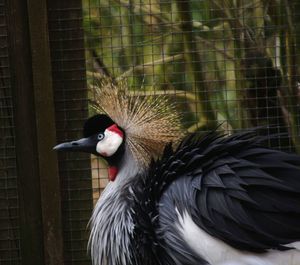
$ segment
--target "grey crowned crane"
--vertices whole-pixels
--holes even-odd
[[[107,82],[96,89],[95,109],[100,113],[86,120],[83,130],[83,138],[77,141],[59,144],[54,149],[64,151],[75,151],[92,153],[105,159],[109,166],[109,177],[110,181],[96,205],[90,222],[91,230],[89,244],[93,265],[202,265],[206,264],[247,265],[300,265],[300,254],[297,244],[300,239],[300,156],[275,150],[261,146],[259,138],[248,132],[224,136],[214,131],[200,137],[193,135],[182,138],[177,114],[172,108],[167,106],[165,98],[159,97],[152,100],[140,97],[134,98],[114,84]],[[177,143],[174,148],[169,142]],[[152,159],[158,155],[159,159]]]

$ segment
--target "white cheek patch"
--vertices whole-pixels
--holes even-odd
[[[119,134],[108,129],[106,129],[104,133],[104,137],[103,140],[102,140],[97,143],[96,150],[100,155],[108,157],[112,156],[118,149],[122,143],[123,141],[123,137]]]

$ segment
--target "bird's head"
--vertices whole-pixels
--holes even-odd
[[[83,138],[75,141],[68,142],[62,143],[54,147],[54,150],[60,151],[83,152],[90,153],[103,158],[108,162],[110,172],[109,177],[112,181],[115,179],[117,171],[117,166],[122,158],[124,152],[125,138],[125,134],[124,130],[117,125],[111,118],[104,114],[98,114],[91,117],[84,123],[83,130]]]
[[[78,140],[60,144],[54,147],[55,150],[64,151],[87,152],[104,158],[109,163],[109,178],[113,181],[121,167],[133,160],[137,170],[142,170],[146,168],[153,156],[160,155],[166,144],[170,142],[176,142],[182,135],[178,114],[163,96],[149,97],[143,97],[130,94],[123,83],[117,84],[108,80],[100,85],[95,87],[95,100],[93,104],[94,109],[99,113],[104,113],[93,116],[86,121],[83,127],[83,138]]]

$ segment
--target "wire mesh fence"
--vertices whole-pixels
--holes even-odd
[[[117,79],[126,78],[131,90],[144,94],[163,94],[175,101],[180,112],[185,129],[190,132],[199,132],[213,129],[220,124],[223,129],[230,133],[240,129],[263,127],[262,133],[268,135],[279,134],[268,143],[273,147],[291,151],[299,150],[299,96],[298,69],[299,53],[297,27],[300,21],[296,1],[225,1],[169,0],[161,1],[85,0],[83,5],[86,56],[87,60],[87,76],[88,84],[92,84],[95,79],[109,77]],[[103,182],[101,189],[107,183]]]
[[[20,248],[19,217],[19,204],[16,163],[15,140],[15,129],[13,109],[14,110],[12,96],[12,82],[10,72],[8,41],[8,33],[7,26],[8,22],[4,12],[5,1],[1,0],[0,3],[0,265],[14,265],[21,264]]]
[[[85,57],[84,40],[82,22],[82,12],[81,1],[74,0],[64,4],[62,1],[51,1],[48,5],[49,34],[51,55],[54,95],[56,116],[57,142],[69,141],[81,137],[82,127],[84,121],[88,115],[88,104],[86,84]],[[87,225],[92,209],[92,192],[90,170],[90,159],[88,155],[62,154],[59,158],[59,169],[61,184],[64,251],[65,264],[90,264],[87,252]]]
[[[143,95],[165,95],[175,104],[181,115],[181,120],[187,132],[204,132],[218,127],[229,133],[242,129],[262,127],[262,133],[268,135],[278,134],[268,143],[273,147],[300,153],[300,82],[299,78],[300,44],[300,1],[220,0],[74,0],[67,1],[53,0],[47,2],[49,38],[54,98],[57,142],[69,141],[81,137],[82,126],[87,117],[94,114],[88,100],[93,98],[93,92],[87,89],[102,79],[126,79],[130,92]],[[22,264],[20,239],[17,159],[15,149],[15,131],[18,127],[14,118],[13,87],[10,74],[9,45],[7,38],[7,14],[2,13],[0,8],[0,71],[1,79],[0,102],[0,164],[0,264]],[[76,153],[58,155],[62,212],[62,224],[65,264],[91,264],[86,250],[88,237],[87,225],[93,207],[108,182],[106,165],[96,157]],[[5,6],[8,2],[0,0],[0,7]]]

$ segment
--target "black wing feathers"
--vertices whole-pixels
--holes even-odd
[[[250,251],[263,252],[271,248],[284,250],[289,249],[283,245],[300,240],[300,157],[296,155],[262,147],[260,143],[264,139],[256,137],[251,132],[241,133],[226,137],[212,131],[200,139],[195,136],[187,137],[174,152],[169,145],[165,150],[161,160],[152,163],[148,173],[140,177],[137,184],[139,191],[135,191],[138,202],[143,205],[142,210],[144,217],[152,216],[152,235],[156,237],[157,242],[163,238],[168,222],[173,223],[174,213],[170,209],[175,204],[179,211],[185,210],[190,213],[195,223],[211,235],[220,239],[237,248]],[[162,200],[166,206],[157,207]],[[158,215],[158,220],[153,218]]]

